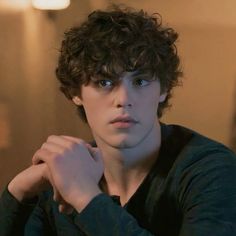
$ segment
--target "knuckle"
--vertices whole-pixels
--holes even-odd
[[[77,139],[77,143],[80,144],[85,144],[85,141],[81,139]]]
[[[41,149],[45,149],[47,147],[47,143],[46,142],[42,144]]]
[[[50,135],[49,137],[48,135],[47,141],[51,141],[51,140],[55,139],[56,135]]]
[[[41,148],[39,149],[35,152],[35,156],[38,157],[42,156],[43,154],[43,150]]]
[[[47,176],[48,177],[49,176],[49,172],[48,167],[46,164],[43,164],[42,170],[43,172],[43,176]]]
[[[79,142],[73,141],[71,141],[67,143],[67,147],[69,150],[73,150],[77,149],[81,147],[81,143]]]
[[[67,143],[66,147],[69,149],[74,149],[76,147],[76,143],[72,141],[71,141]]]
[[[50,158],[52,161],[56,161],[60,158],[61,154],[55,152],[51,152],[50,154]]]
[[[50,160],[50,162],[54,165],[59,162],[60,158],[60,155],[59,155],[55,153],[51,153]]]

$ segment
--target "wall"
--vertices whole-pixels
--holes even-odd
[[[76,6],[72,4],[70,8],[66,12],[62,11],[59,15],[39,11],[31,8],[22,10],[10,9],[0,9],[0,29],[1,33],[0,42],[0,50],[1,54],[0,61],[0,124],[0,141],[0,184],[0,189],[18,172],[30,164],[33,154],[37,150],[50,134],[69,134],[73,136],[79,136],[87,140],[91,138],[88,128],[78,119],[76,112],[72,103],[65,99],[63,95],[58,89],[59,84],[57,82],[54,74],[59,46],[59,42],[64,31],[72,23],[67,14],[73,12],[73,18],[78,13],[73,11],[84,10],[87,14],[89,7],[87,4]],[[79,16],[76,21],[80,21]]]
[[[216,28],[207,26],[192,29],[187,27],[181,30],[179,47],[185,76],[183,80],[183,87],[177,89],[174,94],[173,105],[172,109],[165,118],[168,122],[175,122],[184,124],[228,145],[230,143],[232,123],[233,116],[232,112],[235,106],[235,97],[233,96],[236,84],[235,78],[236,74],[235,60],[236,54],[236,48],[232,46],[236,38],[236,32],[232,27]]]
[[[92,139],[88,128],[77,118],[74,107],[58,91],[58,85],[54,73],[59,45],[63,35],[64,30],[77,23],[81,22],[92,9],[105,7],[109,1],[103,0],[97,1],[73,0],[71,6],[67,9],[54,14],[38,11],[31,8],[19,11],[0,8],[0,105],[0,189],[19,171],[29,165],[32,156],[35,151],[50,134],[67,134],[81,137],[87,140]],[[184,72],[183,86],[176,89],[172,101],[173,107],[163,116],[163,121],[170,123],[179,123],[185,125],[224,143],[229,146],[232,135],[233,113],[236,105],[234,96],[236,71],[235,63],[236,49],[233,44],[236,40],[236,16],[231,12],[235,7],[234,1],[228,1],[222,7],[222,2],[214,1],[203,2],[182,0],[175,3],[171,1],[133,1],[129,0],[125,4],[139,8],[144,8],[151,12],[157,11],[163,15],[163,21],[176,28],[180,35],[178,46]]]

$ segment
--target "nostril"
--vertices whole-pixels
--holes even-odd
[[[124,81],[119,84],[119,86],[117,86],[114,92],[114,102],[115,106],[120,108],[123,107],[132,107],[133,100],[132,97],[132,91],[129,85],[129,81],[124,80]]]
[[[130,103],[126,104],[117,104],[118,109],[119,108],[126,107],[132,107],[132,104]]]

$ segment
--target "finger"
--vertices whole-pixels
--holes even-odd
[[[96,150],[88,143],[85,144],[85,145],[92,157],[93,157],[93,159],[96,154]]]
[[[64,147],[60,144],[49,141],[45,142],[41,147],[41,149],[45,149],[52,152],[59,153],[63,152],[64,151]]]
[[[54,194],[53,195],[53,199],[54,201],[59,203],[59,211],[61,212],[65,212],[65,214],[68,210],[68,213],[71,209],[72,208],[71,205],[68,204],[63,198],[57,189],[53,186],[53,190]]]
[[[59,212],[67,214],[71,214],[73,211],[73,207],[65,201],[61,195],[54,186],[53,188],[54,189],[54,193],[53,197],[54,201],[58,202],[59,204]]]
[[[52,140],[59,143],[62,143],[66,141],[71,141],[69,142],[70,144],[72,140],[72,142],[82,144],[87,143],[82,139],[80,139],[76,137],[69,136],[63,135],[59,135],[61,136],[57,136],[53,137],[55,136],[51,136],[47,139],[50,140]]]
[[[97,148],[92,147],[90,144],[85,142],[84,140],[69,136],[61,136],[64,138],[71,141],[76,143],[81,144],[85,147],[86,147],[92,157],[94,157],[99,149]]]
[[[45,164],[47,163],[42,164],[45,165],[47,168],[47,171],[45,173],[45,177],[50,184],[53,189],[53,200],[57,202],[61,201],[62,203],[62,198],[59,192],[55,186],[51,173],[49,170],[48,166]]]
[[[59,204],[59,208],[58,206],[59,210],[59,212],[66,214],[71,214],[72,213],[74,209],[71,205],[67,204]]]
[[[99,148],[95,147],[93,147],[89,144],[86,144],[86,146],[88,149],[88,150],[92,156],[95,161],[101,161],[102,159],[102,154]]]
[[[65,201],[55,187],[54,186],[54,191],[53,200],[59,203],[59,212],[67,214],[71,214],[73,211],[73,207]]]
[[[54,185],[53,186],[53,200],[61,204],[67,204],[67,203],[63,198],[60,193]]]
[[[57,187],[53,186],[53,200],[57,202],[62,202],[62,198],[60,194],[56,188]]]
[[[75,137],[63,135],[61,136],[59,137],[61,137],[65,140],[76,143],[84,145],[86,145],[86,142],[82,139],[80,139]]]
[[[51,159],[46,157],[50,157],[54,154],[53,153],[45,149],[39,149],[34,155],[32,159],[32,164],[34,165],[39,164],[43,162],[47,162],[47,158],[48,159],[50,160]]]
[[[99,148],[95,147],[93,147],[89,144],[86,145],[90,153],[95,161],[98,162],[103,160],[102,158],[102,154]]]
[[[46,142],[44,143],[54,143],[54,144],[59,146],[60,147],[64,147],[68,148],[71,147],[71,144],[76,143],[80,144],[85,142],[84,141],[80,139],[74,137],[66,136],[61,135],[61,136],[52,135],[48,137]]]

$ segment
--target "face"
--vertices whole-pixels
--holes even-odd
[[[73,100],[77,105],[82,105],[84,108],[88,122],[94,137],[97,143],[111,146],[115,148],[132,148],[139,144],[146,139],[156,126],[157,120],[157,111],[159,103],[164,101],[166,97],[166,94],[160,94],[160,84],[158,80],[152,80],[148,74],[139,74],[136,72],[127,72],[122,75],[119,81],[115,82],[113,80],[105,79],[98,79],[86,85],[82,85],[81,92],[81,97],[74,97]]]

